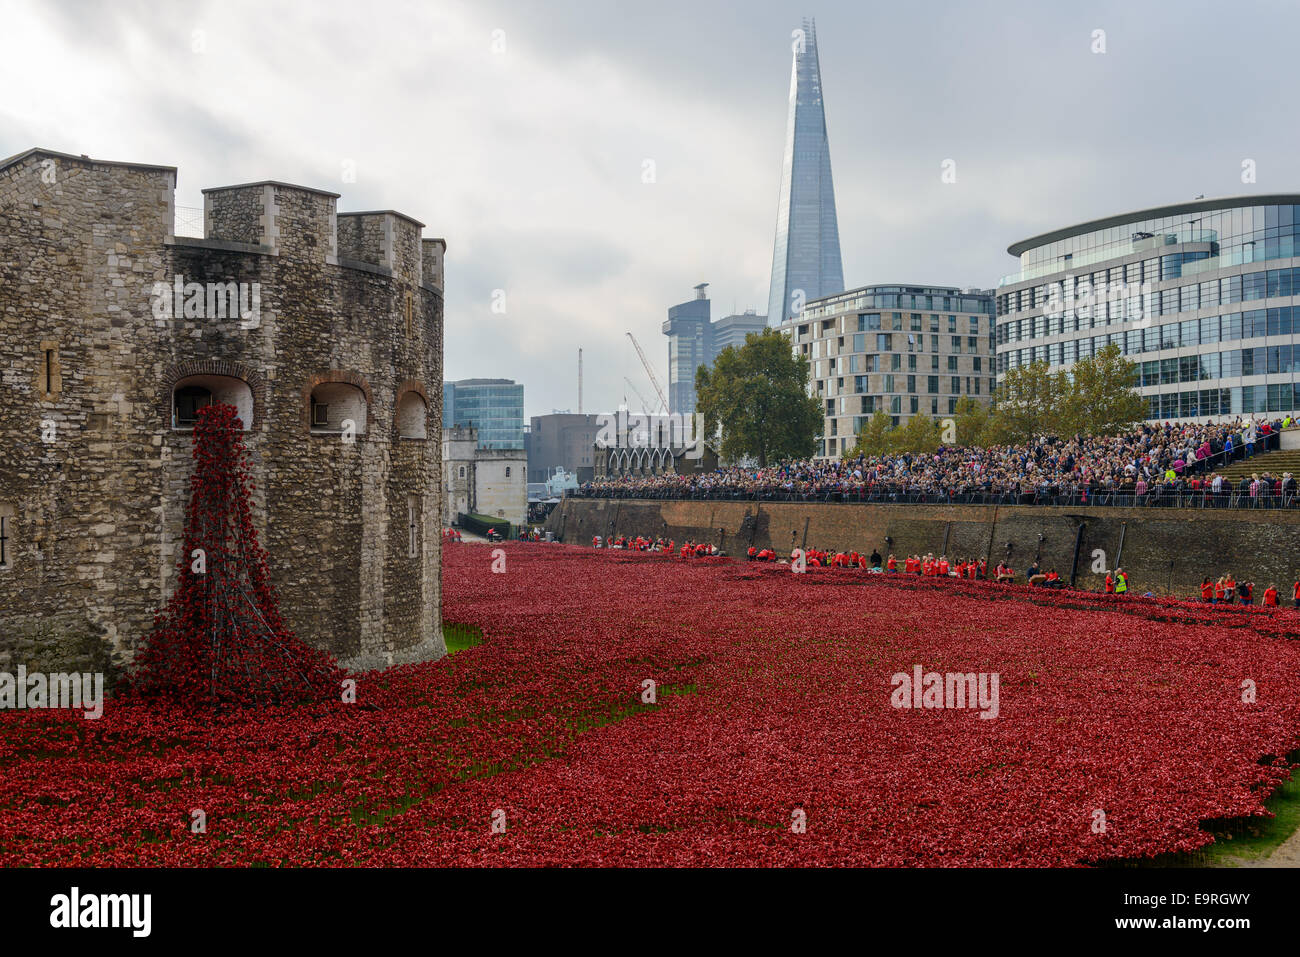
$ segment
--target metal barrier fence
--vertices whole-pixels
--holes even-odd
[[[1297,507],[1296,488],[1281,493],[1261,492],[1255,495],[1237,489],[1215,492],[1157,488],[1141,495],[1128,491],[1097,490],[1093,492],[1044,490],[1017,493],[975,492],[943,493],[878,488],[844,491],[797,492],[782,490],[707,489],[684,491],[676,489],[579,491],[571,493],[572,497],[588,499],[777,502],[923,505],[928,504],[946,505],[955,504],[1017,506],[1124,507],[1155,508],[1245,508],[1278,509]]]
[[[914,505],[923,504],[968,504],[972,505],[1234,509],[1244,508],[1281,509],[1297,507],[1297,486],[1293,479],[1281,492],[1260,487],[1253,495],[1246,486],[1224,484],[1221,493],[1207,489],[1190,490],[1179,482],[1172,485],[1156,484],[1142,494],[1130,489],[1064,490],[1051,486],[1020,492],[967,491],[963,492],[937,492],[908,487],[878,485],[848,490],[791,491],[773,487],[742,489],[727,487],[685,489],[669,487],[644,489],[626,488],[570,491],[571,496],[585,498],[693,501],[811,502]],[[1183,468],[1183,476],[1208,474],[1234,461],[1248,460],[1243,448],[1237,448],[1230,456],[1222,451]],[[1276,433],[1259,438],[1260,452],[1276,449],[1280,439]]]

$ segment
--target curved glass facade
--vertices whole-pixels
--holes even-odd
[[[1193,202],[1085,224],[1015,244],[1008,250],[1020,258],[1021,271],[1002,280],[996,295],[996,372],[1000,380],[1008,369],[1040,360],[1062,369],[1112,343],[1140,366],[1140,390],[1148,399],[1151,419],[1210,419],[1228,415],[1295,411],[1300,403],[1300,240],[1300,194],[1274,197]]]

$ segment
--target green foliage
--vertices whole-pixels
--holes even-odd
[[[1066,401],[1063,434],[1083,433],[1101,435],[1115,434],[1126,430],[1145,417],[1149,404],[1135,389],[1139,379],[1136,364],[1124,358],[1118,346],[1111,343],[1091,358],[1077,363],[1071,368],[1072,390]]]
[[[918,453],[934,452],[941,443],[941,427],[928,416],[921,414],[912,414],[905,423],[891,432],[890,437],[893,450],[897,452]]]
[[[451,622],[444,620],[442,624],[443,635],[448,654],[452,654],[475,647],[483,643],[484,639],[482,630],[476,626],[467,624]]]
[[[893,429],[891,416],[882,410],[877,410],[868,421],[867,425],[858,433],[857,441],[850,453],[850,457],[859,455],[874,456],[885,455],[892,451],[891,436]]]
[[[985,435],[990,418],[990,410],[986,405],[968,396],[963,396],[958,399],[952,420],[954,424],[953,435],[945,444],[960,446],[972,446],[980,444]],[[945,438],[943,432],[941,428],[941,438]]]
[[[1125,431],[1146,416],[1147,402],[1134,388],[1138,380],[1136,363],[1124,358],[1117,345],[1110,344],[1094,356],[1074,362],[1069,372],[1050,372],[1047,362],[1039,362],[1009,370],[995,395],[994,410],[983,430],[980,445],[1023,443],[1043,434],[1060,435],[1110,435]]]
[[[1071,387],[1069,378],[1062,372],[1051,373],[1047,362],[1036,362],[1008,370],[1002,383],[996,391],[994,421],[988,425],[989,436],[995,444],[1027,442],[1037,434],[1065,432],[1061,427],[1062,418]]]
[[[913,414],[900,426],[893,428],[891,416],[882,410],[878,410],[858,435],[857,442],[849,455],[879,456],[888,454],[906,452],[916,453],[933,452],[941,445],[942,427],[924,414]]]
[[[724,349],[711,368],[701,366],[696,373],[697,410],[704,415],[706,435],[721,434],[719,453],[723,459],[734,461],[751,456],[762,466],[779,459],[808,457],[816,452],[816,437],[824,418],[819,400],[808,396],[809,363],[792,352],[790,340],[783,334],[771,328],[747,335],[744,346]]]

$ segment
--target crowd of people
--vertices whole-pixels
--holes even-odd
[[[1254,582],[1244,581],[1238,583],[1230,572],[1226,572],[1216,580],[1206,577],[1201,586],[1200,593],[1202,600],[1211,604],[1233,604],[1252,605],[1254,601],[1256,587]],[[1276,584],[1271,584],[1263,591],[1261,604],[1265,607],[1280,607],[1281,592]],[[1292,598],[1294,607],[1300,609],[1300,580],[1292,584]]]
[[[762,467],[732,466],[696,474],[626,475],[585,483],[576,494],[592,497],[666,498],[720,498],[806,500],[1075,504],[1199,505],[1214,507],[1296,504],[1297,483],[1293,474],[1256,473],[1232,483],[1215,470],[1279,446],[1279,432],[1293,424],[1290,416],[1274,420],[1241,419],[1223,423],[1148,423],[1116,437],[1044,436],[1026,445],[982,447],[943,446],[933,453],[909,453],[822,461],[812,460],[786,461]]]

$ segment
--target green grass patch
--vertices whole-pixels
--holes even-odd
[[[1201,828],[1214,836],[1214,842],[1194,852],[1164,854],[1152,858],[1099,862],[1102,867],[1199,867],[1208,868],[1233,867],[1264,860],[1300,829],[1300,770],[1295,770],[1264,803],[1274,817],[1248,817],[1202,821]],[[1288,757],[1294,761],[1299,755],[1293,754]]]
[[[484,639],[482,630],[472,625],[443,621],[442,626],[443,635],[448,654],[454,654],[483,644]]]

